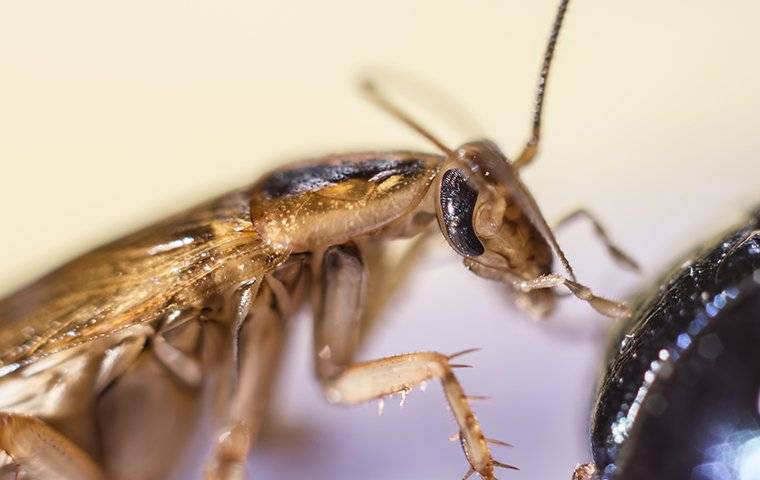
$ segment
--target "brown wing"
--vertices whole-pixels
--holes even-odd
[[[90,341],[135,324],[152,321],[173,310],[201,306],[208,296],[232,287],[239,282],[256,278],[273,269],[284,258],[264,245],[251,228],[248,191],[236,191],[85,254],[0,301],[0,364],[12,371],[13,364],[23,365],[43,356]]]

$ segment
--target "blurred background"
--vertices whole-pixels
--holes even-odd
[[[392,71],[417,80],[463,104],[482,128],[458,126],[416,104],[413,90],[401,98],[452,146],[475,134],[490,136],[514,157],[526,139],[537,74],[557,2],[504,0],[348,2],[142,1],[122,2],[76,1],[3,2],[0,6],[0,216],[0,293],[7,294],[75,254],[243,183],[286,161],[338,151],[408,148],[430,150],[428,144],[360,98],[355,87],[357,72],[372,71],[380,81]],[[758,114],[760,107],[759,3],[748,1],[641,2],[572,2],[561,37],[547,98],[542,152],[523,176],[550,221],[577,206],[588,206],[604,220],[614,238],[640,260],[645,270],[641,277],[617,270],[582,222],[559,236],[581,279],[604,295],[626,297],[651,280],[673,257],[741,217],[760,197]],[[428,348],[448,353],[475,346],[485,350],[466,359],[476,367],[458,374],[468,393],[493,397],[474,406],[487,435],[513,442],[517,447],[497,452],[498,459],[521,466],[521,472],[502,472],[501,478],[568,479],[574,464],[588,459],[587,424],[607,323],[577,301],[565,300],[551,320],[534,324],[513,308],[503,290],[468,273],[448,247],[438,240],[400,297],[388,308],[384,326],[362,352],[362,359]],[[384,479],[458,478],[467,468],[459,446],[446,440],[455,430],[438,385],[411,394],[402,409],[390,400],[380,418],[375,404],[346,410],[327,406],[313,381],[308,318],[296,319],[274,413],[272,434],[263,438],[251,461],[255,478]],[[188,469],[200,459],[191,454]]]

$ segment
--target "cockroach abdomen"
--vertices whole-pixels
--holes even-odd
[[[440,192],[440,199],[443,223],[449,242],[458,253],[464,256],[478,256],[484,253],[484,247],[476,235],[473,224],[473,216],[478,194],[476,190],[469,185],[465,176],[460,169],[448,169],[442,176]]]
[[[603,479],[620,480],[648,479],[745,480],[760,478],[760,229],[760,215],[754,215],[750,221],[681,261],[655,288],[641,296],[634,315],[623,327],[612,345],[596,402],[592,422],[592,445],[595,463]]]

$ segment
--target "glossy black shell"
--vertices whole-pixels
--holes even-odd
[[[592,447],[595,462],[603,479],[626,480],[640,479],[731,480],[760,479],[760,274],[760,215],[753,215],[749,221],[684,259],[651,291],[642,295],[633,317],[623,325],[611,348],[592,417]]]

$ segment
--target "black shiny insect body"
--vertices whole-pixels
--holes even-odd
[[[642,296],[632,318],[626,322],[612,345],[594,409],[592,424],[592,444],[596,474],[600,479],[619,480],[650,479],[747,480],[760,478],[760,214],[759,210],[747,222],[687,257],[654,289]]]

